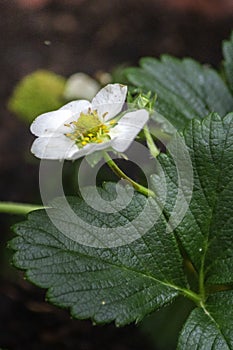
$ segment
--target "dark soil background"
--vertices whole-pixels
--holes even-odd
[[[6,103],[16,83],[27,74],[38,68],[48,69],[65,76],[80,71],[94,75],[99,71],[110,71],[116,66],[122,63],[136,65],[140,57],[149,55],[157,57],[163,53],[168,53],[179,57],[190,56],[202,62],[218,67],[221,62],[221,41],[229,37],[233,24],[233,2],[229,0],[143,0],[30,0],[0,0],[0,72],[1,76],[0,93],[0,167],[1,173],[0,190],[1,200],[39,203],[38,172],[39,162],[31,156],[29,150],[33,138],[30,134],[27,126],[7,110]],[[119,330],[112,325],[93,327],[89,321],[71,320],[68,312],[54,307],[44,302],[44,292],[23,280],[23,274],[17,271],[10,265],[11,253],[6,247],[6,241],[13,237],[9,228],[12,224],[22,218],[0,215],[1,222],[0,259],[0,348],[20,350],[39,349],[118,350],[156,349],[134,324]],[[45,41],[50,41],[52,45],[46,45]]]

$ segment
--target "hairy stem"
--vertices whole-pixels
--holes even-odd
[[[23,203],[5,202],[0,202],[0,213],[17,214],[21,215],[25,215],[29,213],[31,211],[39,209],[43,209],[44,207],[39,205],[27,204]]]
[[[180,289],[180,291],[183,295],[191,300],[198,306],[200,306],[202,302],[202,300],[200,296],[191,290],[187,289]]]
[[[146,125],[144,128],[144,132],[147,142],[148,147],[152,156],[155,158],[157,158],[157,156],[158,156],[160,152],[155,144],[153,139],[150,133],[148,126]]]
[[[155,193],[151,190],[139,184],[126,175],[117,165],[108,154],[106,151],[104,154],[104,157],[108,165],[111,169],[118,177],[126,180],[139,192],[149,197],[155,197]]]
[[[203,301],[205,300],[205,280],[204,267],[205,257],[205,253],[202,257],[201,262],[201,266],[199,274],[199,292],[201,296]]]

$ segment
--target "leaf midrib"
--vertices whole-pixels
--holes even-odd
[[[67,247],[64,247],[64,249],[60,248],[56,248],[59,250],[59,253],[62,253],[74,255],[75,257],[79,256],[84,258],[93,260],[98,262],[98,259],[103,263],[110,266],[114,267],[114,268],[132,272],[137,274],[143,276],[143,278],[150,279],[154,282],[165,286],[185,294],[190,291],[189,290],[178,286],[169,282],[165,282],[158,279],[148,273],[143,273],[143,272],[136,269],[134,269],[128,266],[120,265],[113,263],[109,262],[102,258],[97,258],[77,251],[73,251],[69,249],[69,251]],[[50,257],[56,255],[56,252],[55,254],[44,256],[41,258],[37,258],[37,260],[39,260],[47,258],[52,258]],[[45,244],[40,243],[36,243],[37,246],[47,247],[47,245]],[[36,229],[40,231],[45,232],[43,229],[37,227]],[[30,270],[36,270],[39,268],[33,268]],[[49,266],[51,265],[46,265],[46,264],[42,267]],[[35,228],[34,225],[33,228]],[[35,258],[32,259],[35,260]]]
[[[231,350],[231,347],[226,338],[226,337],[222,331],[220,326],[209,311],[206,308],[204,304],[202,305],[201,306],[205,315],[207,315],[208,318],[209,316],[210,321],[214,324],[216,328],[219,332],[219,333],[224,340],[229,349],[230,350]]]

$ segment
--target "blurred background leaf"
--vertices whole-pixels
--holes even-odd
[[[222,117],[233,110],[233,97],[228,88],[225,84],[220,75],[214,70],[205,65],[201,65],[192,59],[187,58],[182,60],[167,55],[163,55],[160,60],[153,58],[142,58],[140,61],[140,67],[126,69],[125,73],[130,83],[137,88],[141,88],[145,91],[151,91],[157,94],[157,102],[154,109],[160,113],[176,127],[182,130],[190,119],[197,117],[202,118],[214,111],[218,113]]]

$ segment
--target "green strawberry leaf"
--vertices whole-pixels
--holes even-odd
[[[173,235],[164,235],[166,224],[163,215],[151,230],[138,241],[115,248],[96,248],[76,243],[61,232],[52,224],[45,211],[31,212],[26,222],[16,225],[14,229],[18,236],[11,243],[11,247],[17,251],[14,258],[14,262],[17,267],[27,270],[27,279],[44,288],[49,288],[47,296],[50,301],[62,307],[70,307],[73,316],[80,319],[90,318],[97,323],[105,323],[115,320],[116,324],[121,325],[134,321],[138,321],[153,310],[166,304],[178,295],[178,289],[186,288],[186,281],[182,267],[182,260],[175,240]],[[120,226],[126,239],[136,229],[140,233],[140,228],[132,225],[128,230],[123,227],[133,221],[140,213],[147,202],[147,198],[142,195],[136,193],[130,205],[118,213],[112,214],[97,212],[78,198],[69,198],[69,204],[75,214],[91,225],[91,234],[94,241],[98,228],[114,228]],[[82,223],[71,219],[63,204],[61,199],[57,199],[49,213],[66,234],[70,229],[80,237],[87,235]],[[103,197],[113,200],[115,196],[115,184],[109,184],[101,191]],[[151,199],[152,210],[156,214],[157,206]],[[92,199],[91,189],[86,193],[90,200]],[[96,239],[101,241],[101,236]]]
[[[207,66],[203,66],[193,60],[188,58],[181,60],[165,55],[160,60],[152,58],[143,58],[140,62],[141,68],[127,68],[126,75],[131,84],[146,91],[151,91],[156,93],[158,97],[155,109],[160,113],[178,129],[183,129],[189,120],[196,117],[203,118],[212,112],[216,112],[222,117],[233,110],[233,97],[225,84],[217,72]]]
[[[221,292],[214,294],[208,298],[205,308],[197,308],[192,311],[186,322],[180,335],[177,350],[191,349],[208,350],[229,350],[233,349],[233,331],[232,327],[233,313],[233,291]]]
[[[90,318],[97,323],[104,323],[114,321],[118,326],[140,320],[147,314],[169,303],[180,294],[194,301],[197,307],[192,311],[182,332],[179,343],[179,349],[199,348],[204,350],[207,343],[204,339],[208,336],[213,349],[232,348],[233,330],[229,325],[232,321],[232,291],[229,290],[233,281],[233,242],[232,238],[233,220],[233,209],[231,203],[233,191],[233,167],[232,163],[233,147],[233,113],[222,118],[214,112],[202,120],[192,120],[181,136],[187,148],[182,148],[179,142],[179,134],[174,135],[168,147],[168,154],[159,155],[158,160],[162,170],[151,177],[152,186],[158,197],[149,199],[136,192],[124,209],[117,210],[115,184],[109,184],[98,190],[101,196],[115,212],[104,212],[91,208],[84,200],[74,197],[68,199],[70,206],[64,207],[62,198],[54,200],[48,216],[44,210],[31,213],[26,221],[15,226],[14,230],[18,236],[11,241],[10,246],[15,250],[14,263],[18,268],[26,270],[27,278],[37,285],[48,289],[47,298],[56,305],[70,308],[73,316],[80,319]],[[104,230],[109,228],[116,242],[126,243],[119,246],[105,247],[106,243],[103,238]],[[87,188],[86,195],[89,202],[94,202],[93,188]],[[198,330],[199,338],[192,338],[191,326]],[[181,214],[185,204],[188,204],[179,222],[176,214]],[[190,156],[190,173],[185,160]],[[164,178],[166,182],[166,197],[163,192]],[[189,202],[187,194],[190,190],[190,182],[192,193]],[[127,191],[123,190],[121,199],[124,201]],[[87,237],[92,244],[82,244]],[[177,205],[178,197],[182,198],[181,206]],[[130,237],[135,237],[136,232],[138,238],[130,241]],[[144,209],[148,206],[149,211],[146,215]],[[50,221],[49,217],[56,222],[56,226]],[[72,208],[74,216],[70,212],[68,208]],[[220,333],[225,335],[220,339]]]
[[[233,192],[233,165],[232,161],[233,151],[233,112],[222,119],[216,113],[204,119],[201,124],[198,120],[193,120],[185,130],[184,135],[185,141],[192,159],[194,182],[192,198],[191,202],[184,218],[177,230],[177,234],[181,241],[200,278],[200,283],[211,284],[228,284],[233,282],[232,265],[233,267],[233,242],[232,238],[233,226],[233,208],[231,204]]]
[[[233,31],[231,34],[231,37],[229,41],[224,41],[223,44],[223,49],[224,63],[223,61],[225,72],[226,78],[230,88],[233,93]]]

